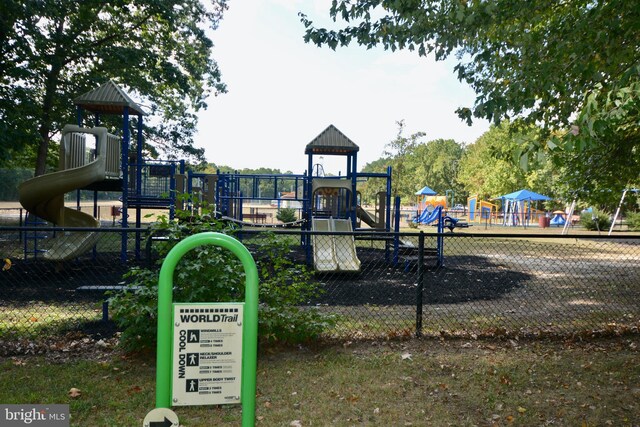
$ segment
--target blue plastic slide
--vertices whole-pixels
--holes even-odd
[[[440,218],[442,210],[442,206],[438,205],[431,213],[426,208],[422,211],[421,215],[413,220],[414,223],[423,224],[429,224],[434,221]]]

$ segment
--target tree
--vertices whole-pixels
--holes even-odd
[[[358,182],[358,190],[361,194],[361,204],[374,205],[377,201],[377,194],[380,192],[386,192],[386,181],[380,178],[370,178],[363,182]],[[365,164],[361,171],[364,173],[386,173],[390,162],[385,156],[372,162]]]
[[[598,145],[587,148],[578,153],[570,151],[555,151],[550,159],[552,163],[562,178],[555,183],[555,191],[566,200],[572,200],[576,198],[588,206],[595,206],[610,213],[614,211],[625,188],[637,188],[640,183],[638,172],[640,168],[640,157],[624,140],[616,144]]]
[[[469,146],[459,164],[458,180],[462,183],[469,194],[477,194],[486,199],[495,197],[525,188],[548,195],[554,181],[551,168],[547,166],[547,160],[543,157],[536,159],[532,158],[526,169],[521,167],[520,159],[514,157],[513,153],[518,143],[518,138],[531,139],[536,137],[530,134],[537,132],[535,128],[530,129],[528,134],[514,134],[507,121],[498,126],[493,125],[473,144]]]
[[[469,84],[476,92],[475,105],[459,108],[456,113],[470,124],[473,117],[490,119],[497,123],[504,119],[525,125],[538,124],[544,126],[538,140],[525,143],[525,151],[536,151],[550,143],[553,148],[560,144],[574,150],[593,144],[602,128],[617,128],[619,114],[609,115],[606,110],[590,109],[589,99],[611,99],[622,91],[635,92],[640,81],[640,15],[637,3],[625,0],[570,0],[566,1],[548,0],[529,1],[491,0],[481,1],[461,0],[366,0],[334,0],[329,13],[335,21],[342,20],[344,26],[337,30],[317,29],[306,15],[301,14],[301,19],[306,28],[305,41],[336,48],[354,41],[368,48],[379,46],[392,50],[402,49],[415,50],[421,55],[433,54],[438,61],[455,54],[458,61],[455,70],[459,79]],[[568,130],[578,112],[587,117],[586,123],[579,123],[583,135],[587,128],[591,138],[584,138],[581,145],[575,145],[562,132],[552,139],[548,138],[554,130]],[[624,112],[626,123],[639,123],[638,103]],[[601,122],[601,129],[587,126],[594,114]],[[640,132],[636,124],[635,129],[627,129],[637,138]]]
[[[392,182],[395,196],[400,196],[405,203],[413,203],[416,191],[426,185],[443,195],[449,190],[453,190],[455,194],[464,197],[465,193],[463,188],[457,181],[457,165],[462,156],[464,149],[461,145],[452,140],[439,139],[423,143],[419,140],[426,135],[422,132],[415,133],[408,138],[403,136],[404,122],[398,121],[399,128],[397,137],[387,145],[382,158],[365,165],[363,172],[379,173],[386,172],[388,164],[392,166]],[[371,180],[358,186],[364,202],[372,203],[375,199],[377,192],[386,190],[383,180]]]
[[[211,93],[219,93],[225,90],[217,65],[210,55],[213,44],[206,33],[207,28],[215,30],[226,7],[226,0],[215,0],[207,7],[199,0],[123,0],[107,2],[64,0],[3,0],[0,10],[0,143],[7,150],[0,150],[0,162],[8,162],[13,156],[31,146],[37,146],[36,175],[44,173],[49,145],[53,137],[65,123],[74,122],[74,112],[71,106],[72,99],[111,78],[136,92],[151,115],[146,132],[149,141],[196,156],[204,154],[192,147],[198,109],[206,108],[205,98]]]
[[[453,140],[436,139],[419,145],[415,148],[407,161],[407,169],[411,170],[412,194],[424,186],[427,185],[441,195],[445,195],[448,190],[453,190],[456,197],[460,200],[467,195],[463,187],[457,180],[458,164],[463,155],[464,149],[462,146]]]
[[[412,195],[410,173],[407,169],[405,164],[407,158],[419,144],[419,140],[425,136],[425,132],[417,132],[408,137],[403,136],[405,126],[404,119],[396,122],[398,126],[398,132],[395,139],[386,144],[383,154],[388,160],[392,167],[392,183],[394,196],[399,196],[405,198]]]

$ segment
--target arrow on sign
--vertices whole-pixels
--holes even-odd
[[[167,418],[165,416],[163,421],[154,421],[149,423],[149,427],[171,427],[173,426],[173,422]]]
[[[143,427],[177,427],[180,425],[179,420],[177,416],[173,411],[168,408],[155,408],[146,415],[143,422]]]

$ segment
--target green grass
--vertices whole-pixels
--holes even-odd
[[[79,323],[100,320],[102,316],[101,302],[94,303],[92,307],[87,304],[80,305],[74,304],[61,304],[38,302],[33,302],[23,306],[5,307],[0,311],[0,337],[10,333],[15,336],[31,336],[44,335],[53,336],[63,330],[67,330]]]
[[[311,349],[303,348],[262,352],[258,363],[257,426],[289,426],[292,421],[299,420],[303,426],[320,425],[440,426],[503,425],[564,425],[591,426],[604,425],[631,426],[640,423],[640,340],[635,337],[585,343],[546,342],[427,340],[369,342]],[[62,363],[35,357],[4,359],[0,364],[0,400],[4,403],[66,403],[70,405],[72,426],[125,426],[140,425],[145,415],[154,405],[155,376],[154,361],[112,354],[105,362],[75,358]],[[182,407],[175,410],[184,426],[235,426],[240,424],[241,410],[238,406],[219,407]],[[66,395],[72,387],[81,389],[81,396],[74,399]]]

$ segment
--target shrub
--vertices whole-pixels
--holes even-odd
[[[586,230],[593,231],[603,231],[608,230],[611,224],[611,220],[609,214],[595,209],[592,213],[582,213],[580,217],[580,223]]]
[[[301,308],[300,305],[308,303],[315,297],[320,295],[321,289],[312,279],[312,274],[305,265],[296,264],[291,260],[289,244],[285,240],[269,231],[256,245],[256,262],[260,278],[260,288],[259,332],[262,338],[271,341],[282,341],[292,343],[307,341],[319,337],[322,332],[335,324],[335,316],[321,313],[313,307],[308,307]]]
[[[296,221],[297,220],[296,211],[294,208],[280,208],[276,214],[276,218],[283,223],[291,223]]]
[[[629,230],[634,231],[640,231],[640,213],[631,213],[627,215],[627,222]]]
[[[272,233],[266,233],[257,245],[253,255],[259,271],[259,332],[261,339],[294,343],[314,339],[335,322],[334,318],[321,313],[314,309],[297,307],[320,293],[318,285],[311,280],[311,274],[304,265],[297,265],[288,259],[289,245]],[[157,327],[157,292],[160,267],[171,248],[186,236],[202,232],[211,231],[234,235],[233,224],[214,219],[204,208],[202,213],[178,212],[176,221],[169,221],[163,215],[151,226],[150,235],[160,234],[169,238],[166,244],[157,245],[158,259],[153,267],[133,267],[125,274],[125,278],[130,284],[125,291],[112,294],[110,300],[114,321],[123,329],[122,344],[126,349],[137,349],[155,346]],[[240,261],[228,250],[212,245],[195,247],[181,259],[175,271],[173,297],[175,302],[220,302],[243,301],[245,276]]]

